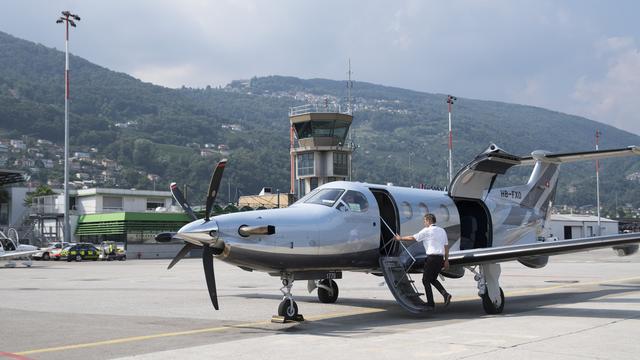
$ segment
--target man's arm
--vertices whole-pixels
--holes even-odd
[[[405,236],[403,237],[399,235],[395,235],[394,238],[394,240],[401,241],[399,240],[410,241],[416,241],[416,239],[415,237],[411,235],[412,236]]]

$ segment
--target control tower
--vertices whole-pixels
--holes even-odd
[[[347,141],[347,136],[353,117],[349,111],[342,111],[338,105],[332,104],[325,104],[321,105],[305,105],[291,108],[289,115],[291,127],[291,192],[296,194],[300,198],[317,187],[329,182],[350,179],[351,171],[352,146]]]

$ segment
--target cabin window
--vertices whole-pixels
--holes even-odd
[[[406,202],[402,202],[401,207],[401,213],[403,218],[409,219],[412,217],[413,213],[411,206],[408,202],[404,201]]]
[[[340,197],[344,191],[343,189],[322,189],[308,197],[305,203],[318,204],[327,206],[331,208]]]
[[[443,218],[441,219],[437,219],[438,221],[442,220],[440,221],[448,222],[450,219],[450,215],[448,207],[446,205],[442,204],[441,206],[440,204],[440,210],[441,214],[439,215]]]
[[[418,209],[421,216],[423,216],[430,212],[427,205],[421,202],[418,206]]]
[[[361,193],[357,191],[349,190],[344,195],[341,200],[346,206],[342,204],[342,203],[338,205],[338,209],[344,211],[348,210],[354,212],[366,212],[368,209],[368,202],[365,196]]]

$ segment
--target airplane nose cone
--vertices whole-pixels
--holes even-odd
[[[203,244],[215,245],[218,240],[218,223],[212,218],[208,221],[202,219],[196,220],[183,226],[178,232],[175,237],[197,245],[205,245]]]

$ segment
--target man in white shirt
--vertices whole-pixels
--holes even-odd
[[[425,227],[419,232],[411,236],[402,237],[397,235],[393,238],[396,240],[417,241],[423,243],[427,255],[425,262],[422,281],[424,286],[427,299],[427,306],[433,308],[435,307],[431,285],[432,285],[443,295],[445,307],[449,305],[452,296],[447,292],[437,278],[442,268],[446,269],[449,267],[448,258],[449,254],[448,239],[447,235],[444,229],[435,225],[436,221],[435,215],[429,213],[424,216],[424,221]]]

